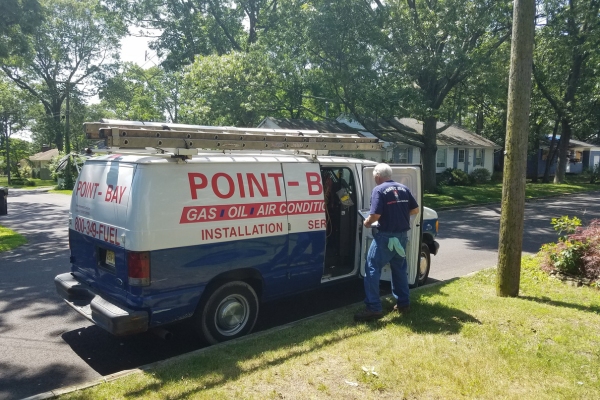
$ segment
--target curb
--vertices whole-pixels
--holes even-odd
[[[199,349],[173,357],[167,359],[144,365],[134,369],[126,370],[105,376],[96,380],[66,387],[59,388],[21,399],[22,400],[43,400],[50,399],[77,391],[93,387],[101,384],[110,382],[131,375],[145,372],[161,366],[185,360],[185,359],[199,355],[209,350],[216,349],[239,343],[266,335],[275,332],[292,328],[300,323],[338,312],[341,310],[347,310],[363,304],[363,301],[314,315],[267,330],[258,332],[229,341]],[[439,281],[412,289],[411,292],[422,290],[424,288],[436,287],[460,278],[451,278],[451,279]],[[382,299],[388,299],[393,296],[390,294],[382,297]],[[478,271],[466,275],[472,275]]]

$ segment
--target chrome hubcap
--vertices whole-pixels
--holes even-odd
[[[228,336],[232,336],[240,332],[246,324],[249,318],[249,305],[247,301],[243,296],[237,295],[230,295],[221,301],[217,309],[215,316],[215,324],[218,331],[221,335]]]

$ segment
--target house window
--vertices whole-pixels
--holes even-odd
[[[458,152],[458,162],[460,163],[464,163],[465,161],[465,150],[463,149],[459,149]]]
[[[399,148],[398,151],[398,163],[408,163],[408,148]]]
[[[474,166],[477,167],[483,167],[483,149],[476,149],[475,151],[475,155]]]
[[[447,153],[447,149],[443,148],[445,149],[439,149],[437,150],[436,159],[436,166],[439,167],[444,168],[446,167]]]

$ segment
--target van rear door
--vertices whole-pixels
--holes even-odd
[[[419,205],[422,212],[422,189],[421,182],[422,174],[420,165],[408,166],[397,166],[391,165],[392,169],[392,179],[397,182],[403,184],[409,188]],[[409,240],[406,251],[407,255],[408,273],[408,280],[410,284],[413,284],[417,278],[417,267],[418,267],[421,231],[421,211],[416,217],[409,234]],[[370,208],[370,198],[373,189],[376,185],[373,175],[374,166],[367,166],[363,168],[362,176],[363,178],[363,204],[362,208]],[[363,229],[361,240],[361,276],[364,277],[366,256],[370,245],[373,239],[371,229]],[[381,280],[391,281],[391,271],[388,263],[382,271]]]
[[[131,187],[136,166],[109,158],[114,156],[110,156],[102,160],[89,160],[85,164],[74,187],[71,203],[69,236],[71,252],[72,271],[79,274],[93,286],[102,288],[103,292],[118,297],[126,296],[128,278],[127,273],[125,243]]]

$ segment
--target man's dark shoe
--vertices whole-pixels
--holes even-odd
[[[398,305],[394,305],[393,310],[394,312],[398,312],[401,314],[408,314],[410,311],[410,306],[403,306],[399,307]]]
[[[380,319],[383,317],[383,312],[377,311],[373,311],[366,309],[354,315],[354,320],[358,322],[371,321],[375,320]]]

